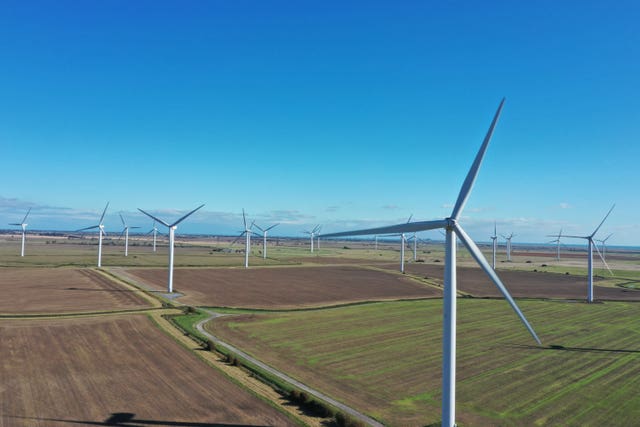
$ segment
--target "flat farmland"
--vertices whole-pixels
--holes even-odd
[[[505,301],[460,299],[458,303],[457,419],[461,426],[538,426],[553,425],[576,426],[635,425],[640,417],[640,325],[637,302],[614,302],[588,305],[581,303],[524,300],[518,303],[543,341],[543,346],[537,346]],[[220,318],[206,324],[210,331],[302,381],[390,425],[427,425],[440,421],[442,336],[442,300],[437,300],[387,302],[304,312],[250,314]]]
[[[3,296],[0,300],[0,314],[29,314],[44,313],[55,314],[73,312],[85,312],[115,310],[136,309],[150,306],[150,303],[133,291],[91,269],[59,268],[0,268],[0,290]]]
[[[585,300],[587,293],[587,280],[586,276],[568,275],[553,273],[499,269],[497,273],[513,297],[551,298]],[[459,266],[457,270],[458,290],[465,292],[477,297],[497,297],[501,295],[497,288],[480,268],[466,267]],[[594,281],[594,295],[596,300],[623,301],[627,300],[640,301],[640,292],[620,287],[611,287],[597,286],[597,277]],[[444,276],[444,266],[428,264],[407,264],[405,271],[409,274],[442,280]],[[391,265],[387,263],[386,268],[393,269]]]
[[[349,266],[332,267],[286,267],[235,269],[174,269],[174,288],[185,295],[179,301],[192,305],[225,307],[276,308],[281,309],[333,305],[361,301],[418,298],[441,297],[441,292],[437,289],[393,273]],[[160,290],[166,289],[166,269],[127,269],[126,273],[139,279],[146,284]]]
[[[0,426],[15,427],[29,426],[110,425],[213,426],[233,425],[254,426],[289,426],[297,424],[247,391],[240,388],[162,332],[144,314],[85,319],[31,320],[5,320],[0,322],[3,344],[0,350]]]

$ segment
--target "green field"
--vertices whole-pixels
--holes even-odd
[[[633,425],[640,419],[640,334],[639,305],[630,303],[585,304],[560,302],[520,301],[521,307],[543,341],[543,347],[537,346],[504,301],[494,300],[460,299],[458,303],[458,373],[457,418],[461,425],[539,426],[554,425],[580,426]],[[257,314],[219,319],[207,326],[211,331],[273,365],[390,425],[427,425],[439,421],[441,376],[441,300],[429,301],[380,303],[304,312]]]

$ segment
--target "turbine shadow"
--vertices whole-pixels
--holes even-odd
[[[81,420],[63,419],[32,417],[10,416],[7,417],[29,420],[57,422],[62,423],[86,425],[114,427],[133,427],[156,426],[183,427],[267,427],[269,426],[241,424],[217,423],[192,422],[180,421],[171,421],[153,420],[135,419],[135,413],[120,412],[110,414],[108,418],[103,421],[95,421]]]
[[[596,348],[582,347],[567,347],[560,345],[556,345],[552,344],[548,346],[540,346],[517,344],[513,344],[508,347],[517,348],[543,350],[559,351],[582,352],[605,353],[621,353],[640,354],[640,350],[611,349]]]

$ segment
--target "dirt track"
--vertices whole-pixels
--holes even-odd
[[[109,425],[208,426],[236,425],[255,426],[269,425],[282,426],[296,425],[286,417],[247,391],[239,388],[219,372],[210,368],[195,356],[157,329],[145,315],[130,315],[105,318],[50,320],[45,321],[5,320],[0,323],[0,332],[4,342],[0,350],[0,400],[2,407],[0,414],[0,426],[14,427],[29,426]]]
[[[579,300],[586,299],[587,291],[587,279],[583,276],[565,275],[541,272],[533,272],[506,270],[497,270],[498,275],[513,297],[521,297],[575,299]],[[459,267],[457,269],[458,289],[478,297],[496,297],[501,295],[496,287],[480,268]],[[617,288],[603,287],[597,286],[597,277],[594,281],[594,295],[596,300],[640,300],[640,291]],[[444,274],[444,265],[416,264],[409,264],[406,268],[407,273],[425,277],[442,279]],[[387,265],[388,269],[396,266]]]
[[[174,289],[186,295],[179,300],[185,304],[209,306],[268,308],[293,308],[330,305],[359,301],[411,298],[440,297],[442,293],[435,289],[395,274],[361,268],[344,266],[321,267],[252,268],[248,269],[175,269],[174,274]],[[144,282],[160,290],[164,290],[166,279],[166,269],[127,269],[128,273],[139,278]]]
[[[0,291],[3,295],[0,299],[0,314],[9,314],[57,313],[131,309],[147,307],[149,303],[132,291],[123,287],[92,269],[48,268],[1,268],[0,273]]]

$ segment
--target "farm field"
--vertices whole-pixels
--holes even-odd
[[[0,301],[0,314],[22,314],[84,312],[135,309],[150,307],[150,303],[132,290],[127,288],[108,278],[94,270],[86,269],[62,268],[0,268],[0,287],[3,297]]]
[[[297,425],[288,418],[250,393],[238,387],[219,372],[212,369],[155,327],[149,318],[142,314],[77,319],[37,320],[0,320],[0,330],[3,340],[0,356],[3,362],[0,368],[0,426],[14,427],[29,426],[110,425],[208,426],[240,425],[251,426],[273,425],[278,426]]]
[[[440,290],[394,273],[349,266],[338,266],[334,267],[283,267],[239,269],[175,269],[174,274],[174,286],[177,291],[185,294],[179,301],[192,305],[225,307],[276,308],[281,309],[333,305],[363,301],[416,298],[441,297]],[[143,283],[163,291],[166,286],[166,269],[127,269],[126,273],[140,279]]]
[[[585,300],[587,292],[587,278],[583,275],[568,275],[541,271],[505,270],[497,270],[499,276],[513,297],[552,298]],[[501,296],[500,292],[483,271],[477,267],[458,267],[457,273],[458,281],[458,290],[479,297],[497,297]],[[598,286],[599,278],[594,278],[594,294],[596,300],[629,300],[640,301],[640,292],[620,287],[606,286]],[[444,266],[436,264],[411,263],[406,266],[405,271],[409,274],[432,279],[442,280],[444,273]],[[392,265],[386,263],[385,268],[394,269]]]
[[[640,417],[640,343],[637,339],[640,329],[636,304],[621,302],[588,305],[580,303],[520,300],[519,304],[543,341],[543,347],[538,347],[504,301],[463,299],[458,302],[458,420],[462,426],[536,426],[555,425],[578,426],[633,425]],[[296,377],[390,425],[427,425],[440,420],[442,305],[441,300],[387,302],[304,312],[252,314],[217,319],[206,325],[210,331]]]

